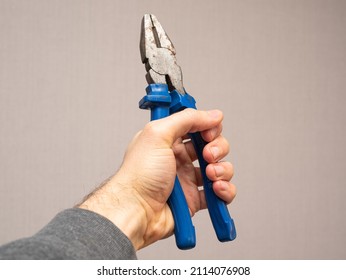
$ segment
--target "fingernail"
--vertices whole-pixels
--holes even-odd
[[[214,146],[210,148],[210,150],[215,160],[216,159],[219,157],[220,153],[220,149],[218,147]]]
[[[214,169],[215,173],[217,177],[221,177],[224,173],[224,168],[222,166],[216,165],[215,164]]]
[[[218,110],[210,110],[209,112],[208,110],[208,114],[212,117],[215,118],[219,118],[221,114],[222,113]]]

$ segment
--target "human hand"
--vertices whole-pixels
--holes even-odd
[[[150,122],[137,134],[129,145],[122,164],[119,170],[111,179],[89,196],[80,206],[98,213],[108,218],[122,230],[130,239],[137,250],[173,233],[174,223],[171,212],[166,202],[172,190],[176,174],[177,174],[184,191],[191,215],[202,209],[207,208],[203,190],[199,190],[198,186],[203,185],[200,170],[193,165],[196,157],[192,143],[188,141],[183,141],[188,133],[200,131],[203,138],[208,142],[203,151],[203,156],[209,164],[206,171],[208,178],[214,181],[213,188],[216,194],[228,204],[235,198],[236,190],[235,186],[229,182],[233,174],[232,165],[228,162],[219,162],[229,153],[229,145],[226,139],[221,135],[223,114],[219,111],[199,111],[191,109],[187,109],[166,118]]]

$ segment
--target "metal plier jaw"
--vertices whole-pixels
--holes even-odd
[[[177,63],[175,55],[176,51],[170,39],[154,15],[147,14],[143,17],[141,29],[140,50],[142,61],[145,64],[147,73],[146,78],[149,85],[146,89],[147,94],[143,97],[139,103],[141,109],[151,109],[151,120],[163,118],[182,110],[186,108],[192,108],[196,109],[195,99],[184,90],[181,69]],[[206,144],[199,132],[190,134],[191,140],[194,146],[198,159],[202,175],[205,194],[208,209],[210,217],[218,239],[223,242],[236,239],[236,232],[234,223],[228,211],[226,203],[216,196],[213,190],[213,182],[209,180],[206,174],[206,168],[208,164],[203,157],[203,150]],[[191,218],[189,209],[181,186],[178,177],[176,177],[173,189],[168,201],[170,207],[172,212],[175,224],[175,237],[178,248],[183,249],[189,249],[194,247],[196,243],[195,230]]]
[[[147,14],[143,16],[141,31],[140,50],[142,61],[146,67],[147,73],[146,77],[148,84],[169,84],[169,90],[175,89],[183,95],[185,92],[182,80],[182,72],[180,67],[177,63],[175,55],[176,53],[174,46],[155,16]]]

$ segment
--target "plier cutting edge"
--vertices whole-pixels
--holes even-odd
[[[171,41],[155,16],[151,14],[146,14],[143,18],[141,27],[140,48],[141,57],[142,61],[145,65],[147,73],[146,78],[149,85],[146,89],[146,95],[140,101],[138,106],[142,109],[151,109],[151,120],[163,118],[182,110],[186,108],[192,108],[196,109],[194,98],[185,91],[183,84],[181,67],[177,64],[175,55],[176,51]],[[203,157],[202,153],[206,143],[199,132],[190,134],[191,140],[194,146],[198,159],[203,179],[204,189],[209,214],[218,239],[223,242],[236,239],[236,229],[225,202],[215,195],[212,187],[213,183],[206,175],[206,168],[208,164]],[[173,190],[169,198],[168,203],[172,212],[175,224],[174,230],[177,247],[181,249],[189,249],[195,247],[196,242],[195,231],[191,218],[189,209],[181,186],[178,177],[176,177]]]

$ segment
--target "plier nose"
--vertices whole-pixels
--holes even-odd
[[[176,52],[173,44],[155,16],[147,13],[143,18],[141,27],[140,50],[142,62],[145,63],[147,72],[146,77],[148,84],[167,84],[170,91],[175,89],[181,94],[186,94],[183,85],[182,72],[181,68],[177,63],[176,56]]]

